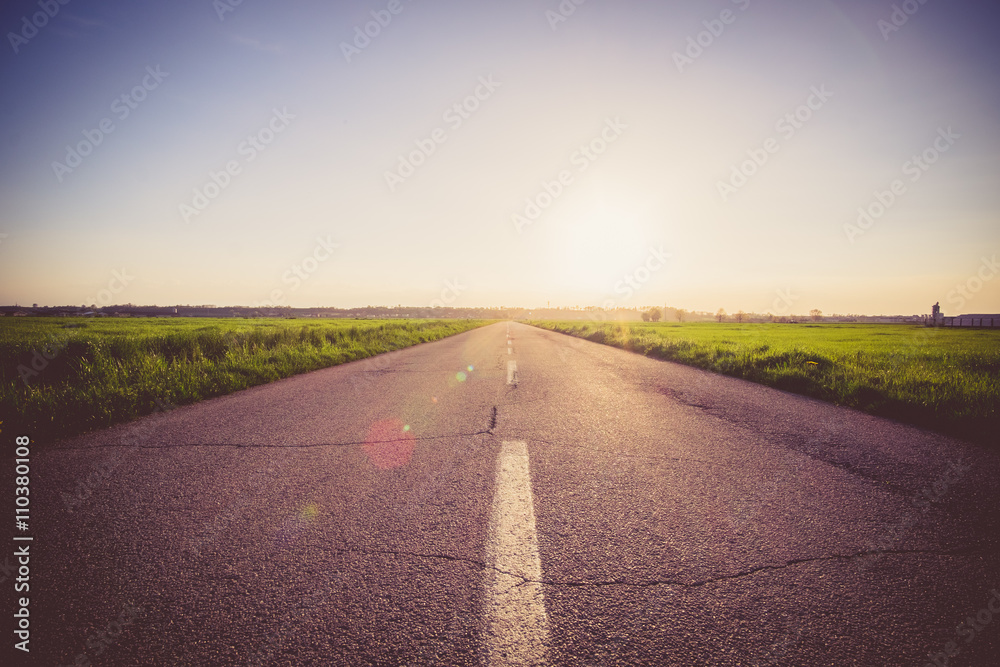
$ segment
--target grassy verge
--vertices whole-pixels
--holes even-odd
[[[7,433],[17,429],[43,439],[65,436],[126,421],[154,412],[163,404],[184,405],[295,375],[447,337],[489,323],[481,320],[408,320],[404,321],[328,320],[139,319],[7,318],[0,320],[0,415]]]
[[[529,322],[535,326],[744,379],[975,440],[997,444],[1000,432],[1000,330],[937,329],[900,325],[807,324],[626,323]]]

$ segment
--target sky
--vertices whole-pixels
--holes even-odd
[[[939,301],[946,315],[1000,312],[1000,43],[995,38],[1000,8],[993,0],[680,0],[673,2],[589,0],[496,1],[360,0],[341,2],[202,0],[112,2],[12,0],[0,9],[0,85],[0,304],[178,304],[328,306],[397,305],[675,307],[701,311],[805,313],[917,314]]]

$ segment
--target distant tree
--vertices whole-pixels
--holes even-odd
[[[821,321],[822,317],[822,311],[818,309],[812,309],[809,314],[813,321],[817,322]]]
[[[717,311],[715,318],[716,317],[717,321],[721,323],[722,322],[724,321],[726,317],[726,313],[725,309],[721,308]]]
[[[675,309],[675,316],[678,322],[683,322],[688,312],[684,309]]]
[[[649,322],[650,320],[650,315],[649,311],[643,311],[641,314],[642,321],[645,322]]]
[[[747,315],[743,310],[738,310],[734,317],[735,321],[738,323],[743,323],[747,319]]]
[[[649,321],[654,322],[659,322],[662,318],[662,313],[660,309],[654,307],[648,311],[649,317]]]

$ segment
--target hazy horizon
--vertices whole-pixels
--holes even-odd
[[[159,308],[177,308],[258,309],[263,311],[287,308],[310,310],[328,310],[401,309],[449,308],[471,310],[516,310],[530,311],[560,310],[581,312],[591,310],[603,310],[599,305],[586,305],[561,306],[505,304],[498,306],[470,304],[462,306],[442,305],[439,299],[430,304],[371,304],[348,306],[310,304],[298,306],[229,303],[223,304],[191,304],[187,303],[155,304],[111,303],[97,308],[126,309]],[[664,321],[675,322],[674,311],[683,310],[685,316],[718,317],[718,310],[694,310],[682,309],[669,305],[646,304],[619,305],[607,311],[626,310],[639,312],[657,309]],[[924,313],[885,312],[881,313],[821,312],[821,317],[910,317]],[[760,312],[739,309],[723,312],[728,321],[739,313],[749,316],[766,316],[775,309]],[[89,308],[92,304],[37,304],[38,309]],[[808,318],[812,309],[800,310],[788,309],[782,317],[792,316]],[[0,304],[0,307],[14,307],[32,309],[37,307],[19,303],[9,304]],[[964,315],[980,314],[968,312]]]
[[[1,106],[3,159],[0,180],[0,304],[256,304],[347,308],[378,304],[541,307],[666,305],[693,311],[890,314],[928,313],[936,301],[948,315],[1000,312],[1000,219],[1000,52],[993,35],[1000,11],[987,3],[720,0],[712,3],[513,2],[502,4],[392,0],[347,4],[217,2],[99,4],[8,2],[0,12],[6,52],[0,62],[7,97]]]

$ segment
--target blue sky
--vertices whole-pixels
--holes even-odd
[[[994,258],[1000,248],[1000,51],[994,36],[1000,12],[991,2],[833,2],[824,0],[677,2],[455,2],[359,0],[345,3],[232,1],[93,3],[6,2],[0,21],[5,36],[0,66],[4,95],[0,110],[0,303],[84,304],[112,292],[114,304],[427,305],[445,293],[453,305],[670,305],[697,310],[883,313],[925,313],[938,300],[947,314],[1000,311],[1000,283]]]

